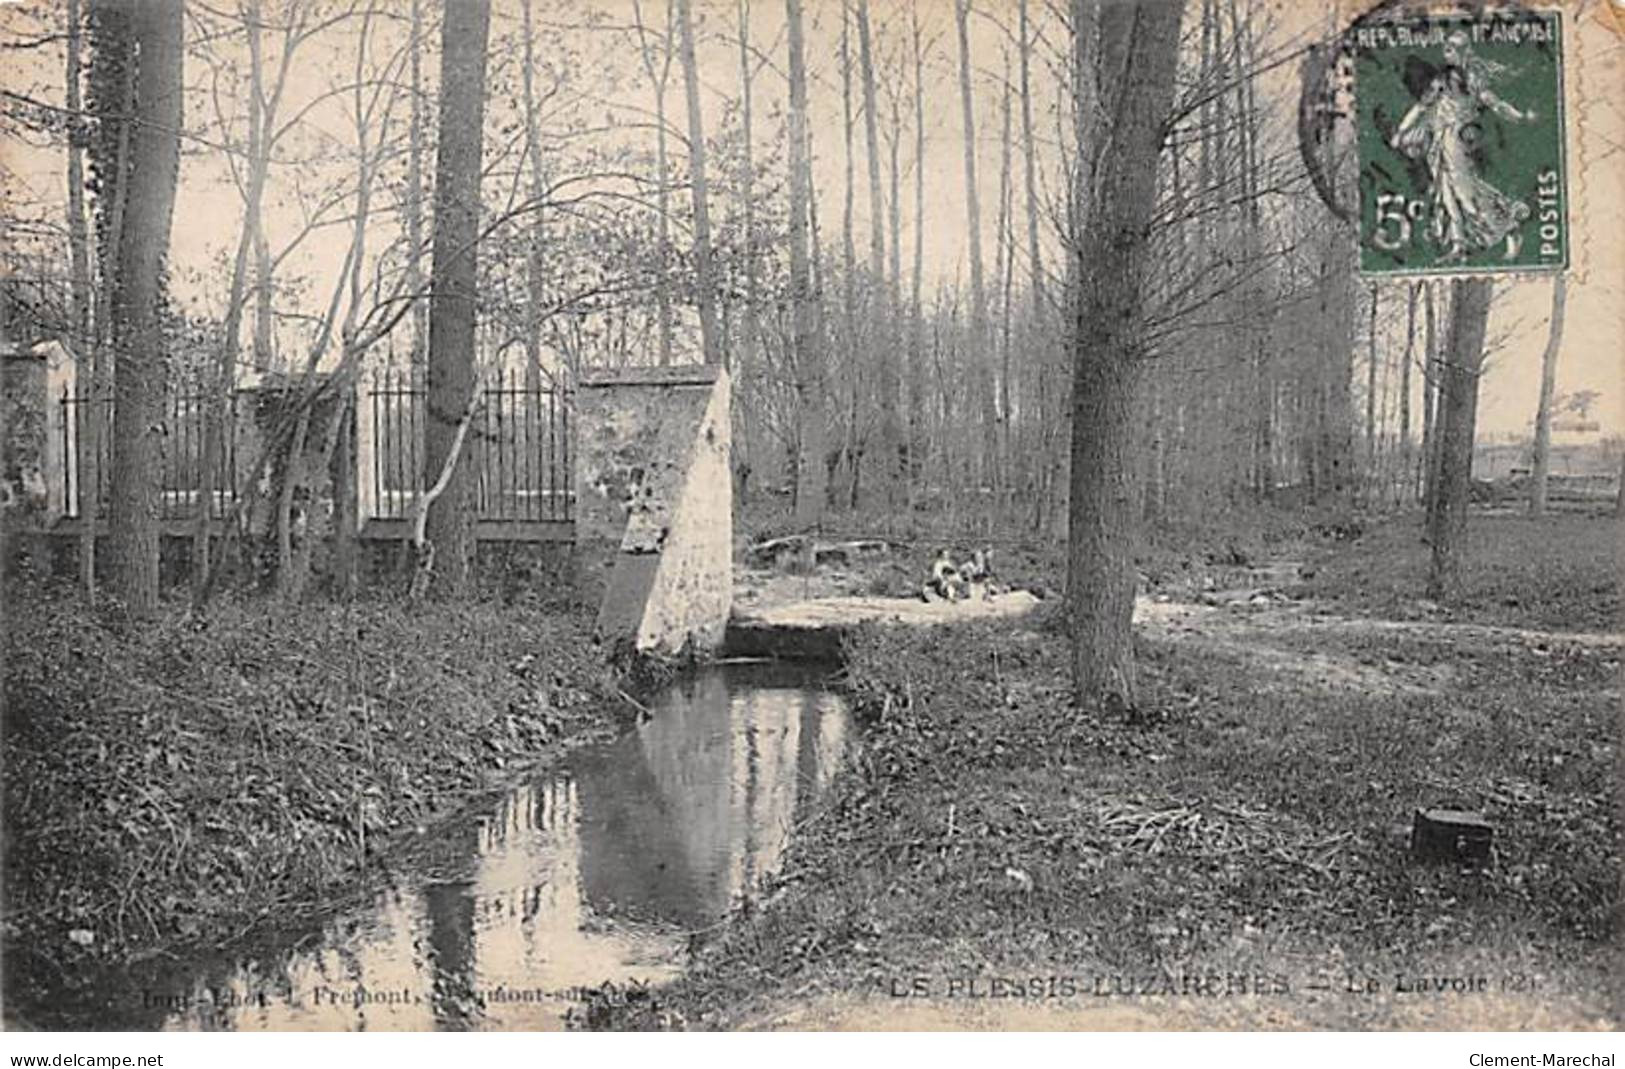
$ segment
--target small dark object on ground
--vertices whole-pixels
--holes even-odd
[[[572,1030],[603,1031],[663,1031],[682,1030],[685,1024],[681,1014],[668,1011],[661,1003],[655,992],[646,984],[634,981],[623,987],[607,981],[602,986],[580,992],[583,1008],[571,1008],[567,1017],[567,1026]]]
[[[1441,809],[1419,810],[1415,811],[1410,842],[1413,855],[1420,860],[1489,863],[1494,828],[1480,814],[1457,810]]]

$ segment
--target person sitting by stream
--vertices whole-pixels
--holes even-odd
[[[988,600],[1002,591],[994,572],[992,548],[988,547],[974,552],[971,559],[961,564],[958,570],[964,584],[967,597],[983,600]]]
[[[922,598],[927,602],[943,601],[954,602],[967,596],[968,590],[965,581],[947,548],[941,548],[933,561],[930,577],[922,588]]]

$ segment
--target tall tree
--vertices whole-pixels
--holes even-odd
[[[760,332],[759,259],[756,246],[753,84],[759,61],[753,56],[750,41],[750,0],[739,0],[738,9],[742,154],[738,186],[744,235],[745,290],[734,380],[743,385],[755,371]],[[738,427],[733,442],[736,499],[742,507],[747,499],[750,469],[754,454],[751,430],[753,422],[747,418],[743,406],[737,404],[732,410]]]
[[[423,46],[423,0],[411,0],[409,18],[408,60],[409,72],[409,105],[406,189],[402,207],[407,243],[407,292],[417,296],[423,289],[422,273],[424,185],[422,171],[424,148],[424,94],[421,66]],[[414,299],[412,314],[412,342],[411,367],[415,370],[425,363],[429,330],[429,302]],[[269,281],[262,275],[260,282],[263,291],[268,294]]]
[[[656,104],[656,165],[659,173],[656,190],[660,253],[656,289],[658,333],[658,360],[662,367],[671,364],[674,342],[674,316],[671,299],[671,251],[670,231],[667,106],[666,98],[673,54],[672,49],[674,6],[669,0],[666,6],[666,25],[660,40],[660,54],[657,62],[654,45],[644,19],[640,0],[633,0],[634,18],[639,40],[641,62],[655,92]]]
[[[840,453],[845,459],[850,478],[848,490],[851,504],[856,507],[860,475],[858,457],[862,447],[859,441],[858,411],[861,386],[860,366],[853,359],[859,345],[857,274],[854,231],[855,156],[852,63],[850,40],[851,6],[848,0],[841,0],[842,22],[839,51],[842,82],[843,160],[842,261],[842,291],[840,351],[846,359],[847,418]],[[812,210],[816,211],[816,197]]]
[[[118,351],[114,375],[113,475],[109,548],[113,590],[132,614],[147,615],[157,608],[159,571],[158,468],[155,437],[161,426],[160,410],[166,374],[161,309],[161,276],[168,251],[178,175],[184,68],[184,20],[182,0],[144,0],[130,11],[136,56],[135,129],[131,136],[131,163],[124,235],[120,244],[112,306],[113,336]]]
[[[1427,593],[1430,598],[1443,599],[1458,594],[1460,586],[1460,561],[1465,547],[1478,396],[1492,283],[1486,278],[1454,279],[1439,394],[1437,420],[1438,452],[1427,532],[1431,551]]]
[[[703,353],[705,364],[720,366],[726,363],[716,309],[716,292],[710,234],[706,150],[695,49],[691,0],[675,0],[680,40],[680,53],[685,82],[690,160],[690,187],[692,200],[696,297],[700,315]]]
[[[106,402],[112,398],[115,351],[112,334],[113,307],[129,192],[137,72],[131,7],[113,0],[90,0],[85,7],[86,26],[92,46],[86,81],[88,110],[94,119],[87,131],[89,167],[95,206],[95,258],[97,273],[92,298],[93,335],[88,341],[90,357],[84,395],[92,400],[81,441],[85,461],[79,470],[82,534],[80,546],[81,580],[93,597],[96,566],[96,531],[101,521],[101,490],[108,485],[109,473],[103,469],[103,443],[111,436]]]
[[[192,552],[192,594],[195,602],[202,602],[211,572],[210,558],[216,483],[225,446],[227,404],[236,384],[239,341],[247,297],[250,256],[260,232],[261,205],[268,176],[270,155],[268,143],[296,40],[294,27],[286,28],[280,73],[270,93],[265,87],[260,0],[244,0],[242,22],[249,59],[248,134],[243,173],[239,180],[244,206],[228,289],[228,299],[213,378],[206,388],[206,408]]]
[[[889,281],[886,287],[888,324],[887,331],[888,381],[887,386],[892,406],[891,452],[893,500],[908,500],[905,488],[899,498],[895,491],[898,487],[906,488],[909,469],[909,430],[903,414],[903,383],[907,374],[906,358],[903,351],[902,250],[901,164],[900,159],[903,128],[900,85],[895,82],[889,86],[890,121],[887,142],[889,161],[888,224],[890,233],[889,258]]]
[[[1147,346],[1143,301],[1148,231],[1157,196],[1157,164],[1172,103],[1184,0],[1142,0],[1135,4],[1107,4],[1100,9],[1100,45],[1087,65],[1093,84],[1078,91],[1105,104],[1104,113],[1115,117],[1110,150],[1078,151],[1077,187],[1093,192],[1081,233],[1073,239],[1074,277],[1082,292],[1075,302],[1071,341],[1074,370],[1071,485],[1066,603],[1072,629],[1073,687],[1080,710],[1132,710],[1136,699],[1131,623],[1136,580],[1133,557],[1137,496],[1133,487],[1136,393]]]
[[[539,108],[535,85],[535,30],[533,20],[533,0],[522,0],[521,15],[523,42],[523,61],[521,79],[525,126],[525,155],[529,176],[530,219],[527,228],[526,254],[525,389],[533,393],[541,388],[541,358],[543,311],[545,292],[544,230],[542,210],[546,192],[546,181],[543,163]]]
[[[1024,159],[1025,204],[1029,277],[1028,285],[1031,304],[1032,327],[1037,328],[1044,317],[1045,307],[1044,270],[1040,250],[1036,150],[1033,121],[1030,61],[1034,45],[1029,22],[1028,0],[1019,0],[1018,8],[1019,28],[1019,65],[1021,124]]]
[[[917,484],[925,459],[923,436],[925,425],[925,398],[924,319],[922,305],[924,205],[925,110],[923,96],[924,49],[919,14],[919,0],[915,0],[911,6],[911,35],[913,68],[914,132],[913,248],[911,277],[909,363],[910,368],[908,462],[905,474],[911,491]]]
[[[477,294],[477,259],[487,44],[490,20],[490,0],[460,0],[445,7],[442,31],[441,92],[435,190],[425,453],[428,472],[445,475],[445,488],[428,509],[426,531],[432,557],[419,565],[432,568],[431,584],[442,594],[458,598],[469,591],[474,547],[470,469],[461,456],[476,383],[475,362]]]
[[[1052,495],[1046,485],[1052,477],[1052,453],[1056,451],[1060,436],[1052,426],[1060,420],[1045,418],[1053,410],[1047,406],[1050,394],[1060,392],[1049,388],[1055,370],[1049,338],[1044,269],[1040,245],[1038,184],[1030,67],[1034,43],[1027,0],[1018,0],[1018,44],[1028,280],[1030,307],[1026,331],[1028,354],[1037,364],[1032,380],[1036,385],[1036,394],[1029,395],[1039,423],[1037,451],[1028,461],[1036,466],[1032,482],[1035,488],[1033,523],[1035,530],[1044,525],[1044,511]],[[1063,406],[1065,399],[1055,398]]]
[[[1345,505],[1354,486],[1352,385],[1355,338],[1355,307],[1353,285],[1354,245],[1345,226],[1332,219],[1321,244],[1321,261],[1318,281],[1319,315],[1322,343],[1318,349],[1315,424],[1313,484],[1317,498]]]
[[[1014,251],[1012,164],[1013,153],[1011,119],[1012,86],[1008,49],[1004,55],[1000,113],[1000,164],[996,224],[995,282],[999,287],[1000,326],[997,347],[999,360],[995,400],[998,433],[1000,484],[1008,489],[1014,478],[1013,466],[1011,392],[1012,366],[1011,342]]]
[[[1377,392],[1379,357],[1379,325],[1380,291],[1375,282],[1369,286],[1370,301],[1368,331],[1367,375],[1365,405],[1364,449],[1366,500],[1368,505],[1374,501],[1376,490],[1377,440]]]
[[[971,289],[969,314],[971,367],[975,376],[983,427],[980,478],[983,485],[992,484],[998,478],[996,413],[991,368],[987,352],[988,327],[981,238],[981,216],[977,177],[975,121],[969,29],[970,0],[954,0],[959,52],[959,75]]]
[[[1566,299],[1566,276],[1560,272],[1554,279],[1548,335],[1542,358],[1542,373],[1535,421],[1530,502],[1530,514],[1535,516],[1543,515],[1547,506],[1552,406],[1558,357],[1561,348]]]
[[[1429,509],[1433,478],[1433,458],[1436,452],[1436,423],[1438,386],[1436,306],[1435,286],[1432,280],[1425,280],[1418,284],[1423,288],[1424,321],[1423,351],[1421,359],[1423,374],[1423,401],[1421,446],[1416,475],[1417,496]]]
[[[88,490],[86,476],[96,463],[95,452],[85,446],[100,423],[97,413],[97,349],[91,333],[91,288],[89,258],[89,240],[84,191],[82,90],[83,66],[81,56],[84,23],[79,0],[68,0],[65,82],[67,111],[70,125],[67,148],[67,173],[68,195],[67,218],[70,252],[71,315],[74,352],[80,359],[82,369],[77,386],[79,404],[76,411],[89,417],[79,419],[81,455],[90,460],[77,466],[82,528],[79,544],[79,580],[88,599],[94,600],[96,589],[95,573],[96,525],[94,514],[86,516],[85,505],[96,496],[93,481]]]
[[[1412,376],[1412,364],[1415,358],[1417,313],[1422,282],[1413,282],[1408,287],[1405,349],[1401,365],[1401,377],[1398,400],[1399,437],[1397,475],[1392,488],[1396,505],[1409,500],[1412,476],[1413,449],[1411,404]]]
[[[894,504],[902,473],[898,470],[901,437],[897,421],[898,387],[896,356],[890,339],[894,310],[890,307],[885,248],[885,202],[882,189],[876,84],[868,0],[858,0],[856,10],[863,95],[866,151],[869,190],[870,230],[869,341],[874,348],[879,379],[879,392],[881,451],[881,494],[888,503]]]
[[[789,95],[788,148],[790,206],[790,284],[792,304],[797,428],[795,515],[798,525],[809,528],[821,521],[825,505],[823,382],[823,355],[814,305],[815,296],[809,269],[809,213],[811,209],[811,170],[808,147],[806,63],[800,0],[786,0]]]

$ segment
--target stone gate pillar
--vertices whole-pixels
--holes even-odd
[[[720,646],[731,606],[732,576],[732,484],[730,470],[730,381],[726,372],[713,366],[607,369],[583,374],[576,395],[576,524],[578,575],[584,594],[598,602],[597,632],[601,640],[669,657],[685,651],[708,653]]]

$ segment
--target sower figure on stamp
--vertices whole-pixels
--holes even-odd
[[[1468,37],[1459,31],[1451,35],[1444,48],[1445,66],[1433,73],[1419,99],[1407,112],[1390,142],[1395,150],[1424,164],[1430,179],[1431,234],[1435,243],[1445,251],[1441,262],[1459,262],[1474,253],[1506,241],[1505,259],[1516,258],[1521,244],[1518,229],[1530,213],[1529,205],[1508,196],[1481,177],[1473,153],[1484,138],[1482,119],[1486,109],[1510,122],[1532,122],[1536,117],[1535,110],[1521,110],[1495,95],[1489,83],[1507,71],[1504,65],[1476,56],[1468,46]]]

